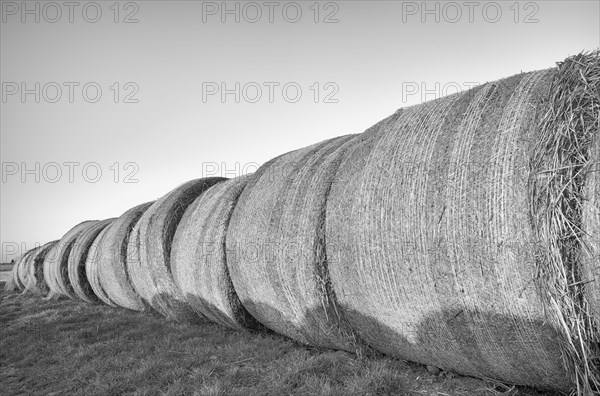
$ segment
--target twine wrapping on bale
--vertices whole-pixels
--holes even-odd
[[[330,285],[324,239],[324,222],[326,199],[341,155],[358,137],[353,135],[335,138],[280,156],[259,168],[242,193],[232,215],[227,235],[227,262],[233,283],[240,299],[251,315],[268,328],[303,343],[321,347],[341,349],[362,353],[362,345],[345,322],[337,307],[335,295]]]
[[[174,283],[170,267],[170,256],[172,240],[179,222],[188,206],[201,194],[216,183],[227,180],[223,178],[205,178],[190,181],[176,188],[155,202],[144,214],[135,228],[129,244],[127,255],[127,267],[134,289],[143,300],[158,312],[171,319],[185,321],[197,321],[198,317]]]
[[[600,280],[596,279],[597,275],[584,278],[585,274],[592,275],[598,268],[598,261],[586,261],[584,257],[587,253],[597,257],[597,239],[586,247],[584,238],[586,233],[583,222],[584,206],[590,208],[585,210],[590,232],[597,235],[598,219],[590,212],[600,204],[592,194],[585,199],[586,182],[594,182],[597,178],[598,157],[592,145],[598,138],[600,131],[600,54],[596,52],[591,54],[580,54],[558,63],[558,71],[551,85],[548,108],[541,121],[531,162],[531,216],[538,243],[536,259],[538,272],[536,279],[544,299],[546,310],[553,321],[559,324],[563,339],[561,346],[566,367],[573,376],[579,393],[591,394],[593,390],[600,392],[600,327],[594,315],[598,308]]]
[[[103,303],[110,306],[116,306],[116,304],[110,299],[100,283],[99,272],[99,267],[106,264],[101,260],[102,256],[102,240],[105,234],[108,230],[108,226],[101,230],[101,232],[97,235],[89,249],[88,252],[85,264],[85,272],[87,280],[95,296]]]
[[[112,218],[97,222],[86,229],[78,236],[72,249],[68,259],[68,276],[76,298],[91,303],[97,303],[99,300],[88,280],[86,272],[86,264],[90,248],[93,243],[102,230],[112,223],[116,219]]]
[[[99,264],[97,268],[100,285],[110,300],[118,306],[129,309],[138,311],[142,311],[146,309],[144,304],[131,285],[130,275],[127,268],[127,248],[132,230],[142,216],[154,202],[149,202],[136,206],[128,210],[108,226],[100,242],[100,249]]]
[[[547,301],[553,283],[540,277],[539,245],[551,246],[538,235],[531,214],[531,162],[542,139],[538,135],[545,130],[541,119],[557,89],[556,84],[566,72],[561,68],[518,75],[403,110],[399,118],[375,135],[367,152],[349,152],[340,166],[328,200],[326,219],[326,238],[332,284],[347,319],[362,338],[384,353],[474,376],[500,379],[511,383],[569,390],[577,385],[583,395],[595,380],[593,354],[589,354],[587,362],[569,355],[578,348],[564,343],[566,338],[590,345],[597,342],[589,327],[581,339],[566,331],[560,317],[549,312],[554,309]],[[570,311],[568,321],[590,323],[588,315]],[[579,369],[574,370],[563,362],[563,356]],[[577,299],[567,293],[562,299],[573,302]],[[591,69],[597,70],[597,57],[593,57]],[[557,146],[548,145],[549,152],[560,151]]]
[[[63,296],[74,298],[75,294],[69,280],[68,271],[68,258],[77,237],[82,232],[97,221],[91,220],[79,223],[71,229],[63,236],[55,247],[56,251],[52,255],[47,257],[44,261],[44,276],[50,291],[48,298]]]
[[[173,239],[171,251],[171,272],[176,285],[191,306],[199,315],[221,325],[236,329],[260,327],[256,321],[241,304],[231,281],[227,265],[225,246],[225,239],[231,215],[239,197],[250,177],[249,175],[225,181],[209,188],[188,207],[178,226]]]
[[[37,295],[46,296],[50,292],[44,278],[44,261],[47,255],[51,250],[59,241],[57,240],[49,242],[41,247],[40,248],[33,257],[28,269],[28,281],[26,287],[26,291],[30,292]]]

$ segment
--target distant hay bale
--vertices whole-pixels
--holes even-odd
[[[138,311],[143,311],[146,307],[131,285],[130,275],[127,268],[127,248],[132,230],[142,216],[154,202],[149,202],[135,206],[128,210],[108,226],[100,242],[100,253],[98,269],[98,273],[100,284],[102,288],[110,300],[116,305],[125,308]]]
[[[326,223],[327,254],[332,284],[345,317],[364,340],[386,354],[474,376],[499,379],[511,383],[566,390],[576,389],[581,394],[592,394],[600,379],[600,329],[594,325],[583,294],[577,256],[582,252],[577,230],[581,229],[580,191],[589,161],[590,136],[598,133],[600,62],[597,54],[578,56],[559,64],[560,68],[521,74],[403,110],[399,117],[377,131],[364,147],[349,151],[339,167],[327,202]]]
[[[128,249],[128,254],[127,266],[133,287],[140,297],[156,311],[173,320],[197,320],[198,316],[191,308],[173,281],[170,265],[171,244],[177,226],[187,207],[202,193],[213,185],[227,179],[221,178],[205,178],[190,181],[176,188],[158,200],[144,213],[134,231]]]
[[[102,240],[104,235],[108,230],[108,226],[103,228],[93,241],[93,242],[88,251],[85,264],[85,274],[88,282],[95,296],[101,302],[112,307],[117,306],[109,297],[101,285],[99,275],[99,267],[106,264],[102,260]]]
[[[232,284],[227,266],[225,247],[225,239],[230,217],[240,195],[249,179],[250,175],[228,180],[210,187],[189,206],[178,225],[173,239],[171,251],[171,272],[176,285],[191,306],[199,315],[221,325],[235,329],[259,327],[256,320],[248,313],[239,300]]]
[[[115,219],[113,218],[100,221],[91,225],[81,233],[76,239],[72,249],[68,258],[68,272],[69,280],[74,292],[75,297],[83,301],[94,303],[100,301],[89,282],[86,272],[86,264],[90,248],[95,240],[102,230],[112,223]]]
[[[40,247],[33,256],[28,268],[27,283],[25,291],[30,292],[36,295],[47,296],[49,292],[49,290],[44,278],[44,261],[47,255],[51,250],[59,241],[51,241]]]
[[[30,255],[34,253],[35,248],[26,251],[16,260],[11,271],[11,284],[7,284],[8,289],[12,291],[18,291],[22,292],[25,288],[26,285],[23,282],[22,277],[24,277],[22,269],[27,259]]]
[[[334,291],[330,285],[325,243],[325,215],[326,199],[342,153],[354,144],[354,139],[360,139],[359,134],[332,139],[282,155],[262,166],[254,175],[242,193],[232,215],[227,234],[227,263],[235,289],[240,299],[251,315],[268,328],[301,342],[320,347],[341,349],[360,352],[362,345],[351,330],[338,310]]]
[[[75,294],[69,280],[68,273],[68,258],[77,237],[87,228],[97,221],[93,220],[91,221],[85,221],[76,225],[65,234],[56,245],[54,254],[46,258],[44,262],[44,276],[50,291],[48,298],[63,296],[74,298]]]
[[[17,270],[18,283],[24,287],[20,288],[22,293],[28,293],[28,286],[30,282],[29,275],[29,270],[32,265],[34,259],[41,247],[37,246],[29,251],[28,252],[24,259],[20,261]]]

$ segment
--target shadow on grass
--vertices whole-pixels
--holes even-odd
[[[366,349],[361,345],[356,345],[360,350],[349,351],[380,358],[384,353],[394,358],[410,360],[425,365],[430,365],[466,376],[488,379],[498,382],[500,390],[505,388],[500,381],[515,385],[540,387],[548,392],[557,388],[568,393],[570,381],[566,378],[561,358],[557,333],[545,322],[512,317],[496,313],[462,310],[446,310],[430,314],[414,326],[414,338],[411,342],[399,331],[386,325],[376,318],[350,309],[344,309],[344,314],[350,323],[354,323],[361,340],[368,340],[370,349]],[[301,344],[310,344],[305,334],[299,334],[298,324],[286,319],[286,314],[264,303],[246,303],[247,309],[246,314],[255,313],[265,327],[275,333],[277,329],[285,329],[285,333]],[[300,320],[308,329],[323,311],[306,311]],[[207,301],[202,301],[203,306],[209,306],[212,311],[220,311]]]
[[[444,375],[433,376],[422,366],[382,356],[358,358],[347,352],[318,349],[300,344],[277,334],[258,331],[238,331],[208,323],[179,323],[165,320],[162,316],[149,312],[142,313],[100,305],[80,303],[65,299],[49,301],[5,292],[0,301],[1,330],[0,345],[0,379],[4,394],[35,394],[103,395],[114,394],[221,395],[342,394],[347,395],[386,394],[432,394],[481,395],[496,394],[487,383],[468,377],[450,378]],[[519,388],[506,393],[512,395],[538,395],[537,391]]]

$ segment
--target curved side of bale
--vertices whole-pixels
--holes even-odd
[[[17,276],[20,284],[23,285],[23,289],[21,291],[22,294],[28,292],[28,286],[31,281],[29,277],[29,270],[32,264],[35,257],[41,248],[40,246],[37,247],[30,250],[25,258],[19,264],[17,272]]]
[[[108,226],[103,228],[93,241],[88,251],[85,264],[85,274],[88,282],[95,296],[99,300],[105,304],[111,306],[116,307],[116,305],[108,296],[101,284],[99,276],[99,267],[106,264],[101,260],[102,254],[102,239],[108,230]]]
[[[239,197],[251,176],[249,175],[224,181],[209,188],[188,207],[178,226],[173,239],[171,251],[171,272],[176,285],[191,306],[199,315],[223,326],[236,329],[249,328],[259,328],[258,324],[241,303],[232,284],[227,266],[225,246],[225,238],[230,218]]]
[[[533,252],[537,242],[530,223],[529,163],[537,122],[556,69],[519,75],[406,109],[371,142],[348,153],[340,166],[327,203],[326,235],[331,281],[344,314],[359,336],[381,352],[404,359],[432,365],[467,375],[500,379],[511,383],[569,390],[573,384],[564,367],[560,350],[561,326],[545,317],[544,303],[536,285],[536,261]]]
[[[22,292],[26,286],[23,282],[22,278],[23,279],[22,275],[23,270],[22,269],[28,257],[34,252],[35,248],[27,251],[17,260],[13,266],[11,273],[12,283],[14,284],[15,290]]]
[[[53,270],[56,264],[58,257],[58,247],[59,243],[55,243],[50,249],[45,256],[42,264],[42,268],[44,280],[44,282],[48,290],[46,295],[43,299],[50,299],[58,297],[60,295],[55,292],[58,288],[55,283],[56,283]]]
[[[100,221],[91,225],[77,236],[68,258],[68,272],[69,280],[74,292],[75,297],[83,301],[91,303],[100,302],[88,280],[86,272],[86,264],[89,251],[93,243],[102,230],[112,223],[115,219],[113,218]]]
[[[362,135],[350,135],[336,138],[285,154],[269,162],[259,169],[242,194],[235,208],[227,235],[227,261],[235,289],[240,299],[251,315],[270,329],[303,343],[320,347],[359,351],[362,346],[338,310],[335,293],[330,284],[325,243],[325,209],[331,183],[342,154]]]
[[[28,269],[28,282],[25,290],[37,295],[47,296],[49,290],[45,282],[43,265],[47,254],[59,241],[55,240],[47,243],[40,248],[33,257]]]
[[[47,278],[47,283],[52,295],[61,295],[74,298],[75,294],[73,288],[70,283],[68,275],[68,258],[77,237],[86,229],[97,221],[94,220],[90,221],[85,221],[78,224],[68,231],[60,240],[56,247],[56,253],[51,260],[45,260],[44,267],[44,271],[48,270],[50,275]]]
[[[127,249],[126,270],[128,274],[131,285],[137,296],[139,296],[143,302],[147,301],[143,296],[149,296],[150,292],[146,290],[147,285],[152,285],[152,280],[148,271],[142,271],[140,253],[140,228],[141,218],[135,225],[130,234]]]
[[[558,63],[558,70],[551,86],[545,110],[538,125],[535,144],[532,151],[530,170],[530,199],[532,224],[536,238],[536,281],[545,304],[548,320],[555,323],[560,330],[562,338],[560,345],[566,367],[579,394],[600,393],[600,327],[595,319],[598,282],[588,277],[586,272],[594,272],[598,267],[597,259],[588,269],[588,255],[596,256],[596,247],[585,243],[585,234],[597,235],[598,217],[592,213],[599,203],[589,189],[593,187],[598,157],[596,148],[600,125],[600,51],[588,54],[582,53]]]
[[[19,265],[24,259],[26,255],[30,251],[26,251],[28,252],[23,253],[15,262],[11,271],[11,284],[13,288],[12,290],[15,291],[22,291],[24,287],[20,282],[18,274],[19,269]]]
[[[584,232],[583,240],[586,247],[583,252],[583,259],[582,278],[587,282],[585,290],[588,302],[590,305],[590,310],[595,319],[597,328],[600,329],[600,132],[595,137],[594,149],[590,158],[591,168],[587,176],[582,223]]]
[[[174,283],[170,266],[171,243],[178,224],[188,206],[201,194],[216,183],[227,180],[223,178],[205,178],[190,181],[176,188],[155,202],[144,214],[139,221],[135,236],[129,246],[131,250],[127,265],[132,284],[139,296],[154,309],[166,317],[174,320],[191,321],[197,321],[198,317]]]
[[[151,206],[155,202],[148,202],[134,207],[128,210],[110,225],[102,238],[101,247],[100,265],[98,267],[98,272],[100,283],[108,298],[118,306],[129,309],[139,311],[145,310],[146,308],[143,302],[135,291],[131,283],[127,267],[127,247],[132,234],[132,230],[141,217]]]

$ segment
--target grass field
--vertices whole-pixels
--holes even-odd
[[[210,323],[199,325],[171,323],[156,315],[64,300],[47,302],[35,297],[0,291],[0,394],[7,395],[246,395],[533,395],[549,394],[526,388],[514,388],[448,373],[432,374],[423,366],[379,356],[359,358],[344,352],[320,350],[304,346],[278,335],[231,331]]]
[[[0,271],[11,271],[13,266],[13,264],[9,263],[1,263],[0,266]]]

